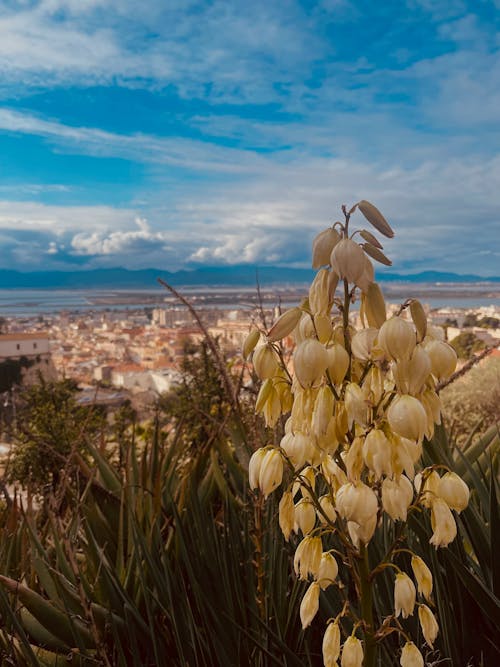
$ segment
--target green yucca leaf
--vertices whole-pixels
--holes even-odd
[[[55,608],[52,604],[37,593],[20,583],[0,574],[0,582],[8,591],[14,595],[49,632],[71,646],[90,647],[94,645],[94,641],[87,627],[80,619],[76,618],[72,619],[66,614]]]
[[[452,551],[448,551],[447,557],[466,587],[487,616],[498,629],[500,626],[500,599],[496,597],[482,581],[467,568],[463,564]]]
[[[20,618],[21,621],[25,630],[31,639],[38,646],[67,654],[70,650],[71,647],[53,634],[29,612],[28,608],[21,608],[19,612]]]

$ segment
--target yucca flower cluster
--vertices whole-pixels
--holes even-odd
[[[436,547],[446,547],[456,536],[455,514],[467,506],[470,491],[456,474],[436,467],[421,469],[420,462],[424,438],[431,438],[440,418],[441,406],[436,386],[455,371],[456,353],[443,339],[443,330],[429,325],[423,307],[417,300],[409,300],[389,319],[380,286],[375,282],[372,259],[390,265],[379,240],[365,228],[350,234],[349,222],[357,209],[384,237],[392,238],[393,231],[377,208],[363,200],[348,210],[343,206],[344,219],[318,235],[313,242],[313,268],[318,271],[301,306],[286,311],[268,332],[251,331],[244,344],[244,356],[252,358],[253,368],[262,382],[255,407],[270,428],[282,420],[285,430],[279,446],[269,445],[256,450],[249,463],[249,486],[267,496],[280,487],[279,522],[286,541],[294,533],[300,538],[293,563],[297,577],[310,582],[299,609],[303,628],[308,628],[318,611],[321,591],[339,584],[339,567],[350,569],[362,614],[354,617],[348,598],[338,618],[330,619],[323,637],[324,666],[358,667],[374,664],[377,643],[394,630],[402,636],[401,667],[420,667],[424,658],[399,621],[417,612],[424,641],[432,648],[439,629],[433,610],[431,571],[420,557],[411,553],[411,572],[403,572],[393,561],[402,550],[401,544],[376,566],[369,561],[367,546],[383,521],[406,522],[410,511],[430,512],[433,533],[429,541]],[[374,578],[389,568],[395,571],[394,613],[380,628],[374,627],[371,592]],[[280,341],[292,335],[294,342],[292,363],[286,363]],[[357,329],[350,322],[349,310],[358,296],[361,328]],[[334,535],[342,548],[330,548]]]

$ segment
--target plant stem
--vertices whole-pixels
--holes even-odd
[[[377,654],[377,646],[374,634],[373,601],[373,585],[370,576],[370,570],[368,556],[368,551],[365,545],[361,545],[359,572],[360,576],[361,616],[364,624],[365,640],[365,646],[363,667],[375,667]]]

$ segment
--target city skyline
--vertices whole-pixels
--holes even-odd
[[[5,3],[0,10],[0,225],[1,268],[24,270],[70,270],[111,267],[180,269],[243,263],[308,267],[312,237],[338,218],[341,206],[366,198],[382,209],[397,235],[385,245],[395,271],[412,273],[427,270],[498,276],[500,204],[499,110],[500,70],[500,3],[414,0],[379,4],[346,1],[256,3],[222,2],[160,2],[37,0],[17,4]],[[368,226],[358,213],[353,226]]]

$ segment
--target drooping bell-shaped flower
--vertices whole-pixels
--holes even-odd
[[[316,578],[320,567],[322,554],[323,555],[321,537],[306,536],[299,544],[294,555],[294,570],[299,579],[307,579],[310,574]]]
[[[448,472],[443,475],[439,482],[437,493],[446,503],[450,509],[460,512],[467,507],[469,500],[470,492],[466,483],[454,472]]]
[[[330,622],[328,625],[323,638],[322,646],[322,650],[324,667],[337,667],[337,661],[340,654],[340,646],[341,636],[339,624],[338,622]]]
[[[312,265],[313,269],[317,269],[322,266],[329,264],[332,251],[335,246],[341,239],[340,234],[333,228],[329,228],[321,232],[314,238],[312,248]]]
[[[395,398],[389,407],[387,414],[387,419],[392,430],[400,436],[417,442],[423,440],[427,425],[427,417],[425,409],[417,398],[409,395],[402,395]]]
[[[333,416],[335,400],[332,392],[329,386],[326,385],[319,388],[314,406],[311,423],[312,432],[317,438],[325,435],[331,420]]]
[[[327,367],[328,361],[328,355],[325,347],[317,339],[309,338],[299,344],[296,349],[293,357],[294,369],[297,378],[302,387],[306,388],[318,384]]]
[[[402,475],[395,479],[387,478],[383,480],[382,487],[382,504],[385,511],[394,521],[399,520],[406,521],[408,509],[413,499],[413,486],[409,479]]]
[[[362,645],[360,640],[354,636],[349,636],[342,649],[341,663],[341,667],[362,667],[364,656]]]
[[[338,565],[336,559],[331,553],[326,552],[322,554],[321,561],[317,577],[317,580],[322,590],[333,584],[338,574]]]
[[[426,642],[432,649],[435,640],[439,631],[439,626],[435,617],[431,610],[424,604],[419,605],[418,613],[421,630]]]
[[[314,506],[310,500],[303,498],[295,505],[294,514],[295,519],[294,532],[298,532],[299,528],[304,536],[309,534],[314,529],[316,521],[316,514]]]
[[[324,494],[319,499],[319,504],[321,508],[322,512],[318,510],[317,511],[318,518],[321,524],[326,524],[328,518],[331,523],[335,523],[337,517],[333,502],[329,494]]]
[[[336,343],[327,349],[328,356],[327,369],[333,383],[338,386],[342,383],[349,367],[350,359],[349,355],[343,346],[338,343]]]
[[[412,556],[411,563],[412,568],[417,584],[418,591],[427,601],[431,601],[431,597],[433,588],[433,580],[432,573],[429,568],[423,560],[423,559],[417,556]]]
[[[375,492],[368,486],[362,482],[353,483],[349,482],[340,487],[337,492],[335,500],[337,509],[341,517],[359,524],[364,524],[374,516],[376,516],[378,509],[378,501]]]
[[[317,582],[311,583],[302,600],[300,607],[300,616],[303,629],[307,628],[311,623],[318,611],[319,607],[319,600],[320,588]]]
[[[286,491],[283,495],[279,503],[279,524],[286,541],[288,541],[295,524],[295,508],[291,491]]]
[[[455,539],[457,532],[457,528],[455,520],[447,503],[441,498],[437,498],[432,502],[431,511],[431,522],[433,534],[429,542],[436,547],[446,547]]]
[[[252,490],[259,488],[259,478],[262,462],[266,455],[268,450],[264,448],[258,448],[252,455],[249,462],[249,485]]]
[[[253,365],[256,373],[261,380],[273,377],[278,370],[279,366],[279,357],[275,349],[269,344],[263,344],[255,348],[252,359]]]
[[[354,241],[350,239],[343,239],[335,245],[331,254],[330,261],[333,269],[341,279],[346,279],[348,282],[355,283],[360,279],[365,269],[364,253],[361,247]]]
[[[383,323],[379,331],[378,338],[378,345],[389,358],[397,361],[401,359],[409,359],[416,345],[416,334],[411,324],[397,315]]]
[[[416,598],[416,592],[414,583],[408,575],[404,573],[397,573],[394,589],[394,599],[395,615],[397,618],[400,614],[404,619],[413,614]]]
[[[380,479],[384,475],[390,475],[393,473],[391,459],[392,447],[384,432],[380,429],[372,429],[366,436],[363,446],[362,453],[365,464],[375,475],[376,479]]]
[[[429,356],[431,363],[432,373],[436,378],[439,381],[446,379],[455,371],[457,360],[457,355],[454,349],[446,342],[438,340],[431,340],[426,345],[426,350]]]
[[[422,654],[413,642],[407,642],[403,648],[402,653],[400,659],[400,663],[401,667],[424,667],[424,660]]]
[[[266,453],[260,465],[259,478],[259,487],[265,498],[281,484],[283,473],[283,458],[279,449],[269,449]]]

